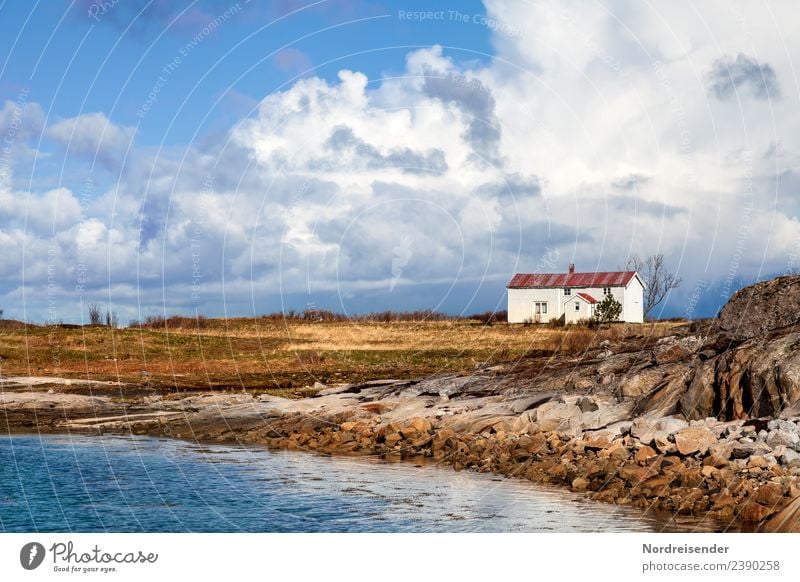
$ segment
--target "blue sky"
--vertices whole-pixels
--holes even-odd
[[[1,49],[7,60],[4,64],[2,89],[8,97],[19,85],[30,89],[32,97],[48,105],[51,116],[72,117],[88,111],[103,111],[117,124],[139,127],[139,145],[183,144],[207,134],[228,129],[240,116],[245,115],[265,96],[285,88],[299,77],[313,75],[332,80],[341,68],[355,68],[373,79],[403,72],[406,55],[411,49],[439,44],[453,47],[452,54],[460,60],[487,61],[490,57],[489,31],[485,26],[448,20],[411,23],[397,20],[398,10],[423,10],[430,2],[379,3],[367,2],[250,2],[240,1],[156,2],[121,0],[114,6],[106,0],[107,11],[102,13],[103,2],[38,2],[32,10],[29,3],[7,2],[3,9]],[[136,114],[168,64],[183,56],[188,51],[160,91],[157,103],[143,120]],[[442,2],[437,10],[455,10],[472,15],[486,14],[481,2]],[[203,29],[217,18],[224,19],[212,34],[203,35]],[[200,34],[200,43],[190,44]]]
[[[514,271],[563,270],[572,261],[582,270],[614,270],[631,254],[663,253],[684,282],[663,308],[662,315],[712,316],[730,293],[744,283],[794,270],[800,258],[798,214],[798,84],[791,56],[799,49],[794,5],[782,1],[760,8],[744,3],[673,4],[655,8],[632,2],[427,2],[82,0],[71,2],[0,2],[0,249],[0,305],[8,317],[38,321],[80,321],[89,301],[111,306],[125,320],[159,312],[243,315],[313,306],[351,312],[435,308],[454,313],[483,311],[504,304],[504,284]]]

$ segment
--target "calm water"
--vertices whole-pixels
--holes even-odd
[[[431,466],[422,468],[406,463],[393,464],[242,447],[198,445],[175,440],[136,437],[28,436],[0,437],[0,531],[229,532],[367,532],[654,531],[694,530],[695,525],[667,523],[642,516],[637,510],[588,502],[567,492],[537,487],[525,482]]]

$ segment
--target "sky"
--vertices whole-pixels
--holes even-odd
[[[616,270],[632,255],[660,254],[683,282],[653,314],[659,316],[712,317],[735,290],[754,281],[796,271],[799,261],[800,86],[791,56],[800,54],[799,11],[790,0],[653,3],[610,1],[373,2],[285,0],[97,0],[0,2],[0,306],[6,318],[48,323],[85,321],[90,302],[116,311],[121,321],[174,313],[232,317],[317,307],[348,313],[429,308],[461,315],[505,307],[505,285],[515,272],[546,272]]]

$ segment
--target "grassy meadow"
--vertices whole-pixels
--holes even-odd
[[[330,384],[386,378],[408,378],[443,372],[465,372],[484,364],[493,364],[546,355],[574,355],[596,346],[604,339],[665,336],[676,323],[616,324],[599,330],[582,327],[555,328],[539,325],[509,325],[502,323],[487,324],[474,320],[373,322],[365,321],[310,321],[276,318],[225,319],[196,319],[176,317],[137,327],[119,328],[100,326],[34,326],[5,321],[0,327],[0,375],[50,376],[131,383],[163,390],[240,389],[297,397],[313,394],[315,382]]]

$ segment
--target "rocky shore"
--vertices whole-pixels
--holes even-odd
[[[800,277],[782,277],[738,292],[715,321],[688,324],[671,336],[649,342],[636,337],[598,343],[581,355],[567,357],[535,356],[463,375],[441,375],[415,380],[387,380],[322,388],[314,397],[295,400],[245,394],[198,393],[183,397],[142,393],[125,386],[70,386],[5,378],[0,395],[1,421],[7,429],[96,432],[117,431],[208,441],[227,441],[330,454],[371,455],[391,460],[425,458],[460,470],[471,469],[568,487],[600,501],[717,520],[723,529],[732,524],[767,531],[800,531]],[[780,310],[768,308],[778,299]]]

